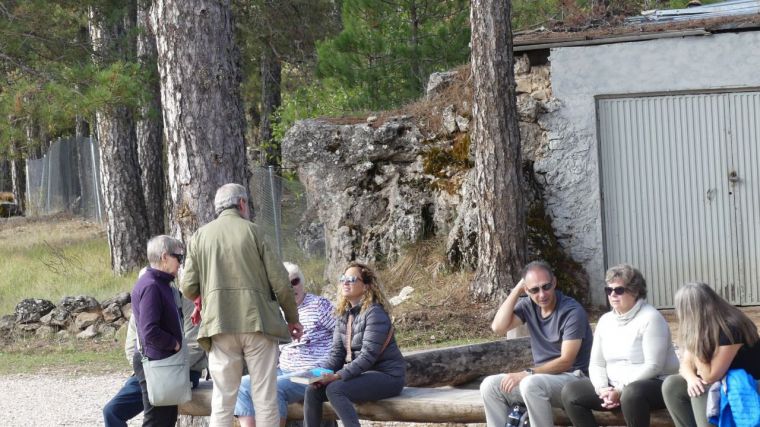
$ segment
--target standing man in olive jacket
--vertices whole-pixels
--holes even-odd
[[[267,243],[255,225],[251,222],[246,188],[238,184],[226,184],[217,190],[214,202],[217,219],[198,229],[187,246],[187,256],[182,279],[182,292],[189,300],[202,296],[201,323],[197,341],[209,354],[209,371],[214,382],[210,426],[231,426],[244,361],[251,376],[251,390],[256,413],[256,424],[262,426],[275,426],[280,422],[276,398],[276,371],[279,341],[299,340],[304,329],[299,322],[297,306],[287,273],[275,251]],[[287,326],[280,313],[280,308],[284,314]]]

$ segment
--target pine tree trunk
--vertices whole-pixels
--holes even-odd
[[[269,45],[265,43],[261,56],[261,81],[262,87],[261,102],[262,106],[260,127],[259,125],[260,144],[264,145],[265,161],[266,165],[280,166],[281,162],[281,154],[279,141],[274,141],[272,126],[274,117],[273,114],[281,104],[281,65],[279,60]]]
[[[168,147],[167,159],[171,206],[169,215],[172,235],[186,241],[196,229],[214,218],[213,200],[217,188],[226,183],[239,183],[248,186],[249,173],[246,160],[244,133],[244,119],[240,89],[239,53],[232,38],[234,30],[229,0],[215,1],[155,0],[151,19],[156,37],[164,123]]]
[[[137,50],[138,60],[144,70],[151,70],[150,95],[145,104],[140,107],[136,124],[136,130],[138,157],[141,173],[142,188],[146,206],[147,219],[151,236],[164,234],[165,226],[165,182],[163,152],[163,123],[161,117],[161,110],[160,87],[156,62],[157,56],[155,37],[149,25],[149,12],[146,2],[139,2],[137,13],[138,34],[137,39]]]
[[[20,212],[25,212],[26,200],[25,202],[26,188],[26,180],[25,157],[23,153],[22,143],[15,141],[11,143],[10,160],[10,171],[12,188],[12,192]]]
[[[77,115],[75,123],[75,137],[90,137],[90,132],[89,123],[81,116]]]
[[[510,12],[511,2],[507,0],[473,0],[471,5],[472,45],[472,55],[471,64],[474,88],[472,140],[475,146],[476,191],[478,203],[479,232],[478,237],[478,265],[471,290],[475,298],[486,299],[497,297],[516,282],[526,256],[526,240],[524,203],[521,193],[521,155],[516,103]]]
[[[140,176],[133,113],[125,106],[114,105],[104,107],[97,111],[95,128],[99,143],[101,160],[101,185],[106,216],[107,232],[111,256],[112,268],[115,273],[122,274],[145,265],[146,259],[146,246],[148,235],[148,226]],[[90,31],[96,64],[103,65],[104,58],[129,58],[131,52],[119,52],[113,48],[115,41],[127,34],[129,23],[133,21],[128,12],[122,21],[110,21],[107,26],[102,11],[92,9],[90,16]]]
[[[411,63],[412,73],[416,88],[422,93],[424,93],[425,87],[425,80],[427,76],[423,75],[422,67],[420,57],[420,46],[419,34],[420,20],[418,14],[418,6],[415,0],[410,3],[410,23],[410,47],[412,52]]]

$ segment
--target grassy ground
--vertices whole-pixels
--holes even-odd
[[[32,219],[20,218],[0,219],[0,315],[12,314],[17,303],[25,298],[44,298],[57,304],[63,296],[88,295],[100,300],[112,297],[119,292],[129,291],[136,278],[135,274],[119,277],[112,275],[110,268],[110,256],[103,226],[69,217],[55,217],[48,219]]]
[[[123,291],[129,291],[135,280],[135,274],[117,278],[111,273],[109,251],[103,226],[74,218],[61,216],[46,219],[0,218],[0,315],[13,313],[16,304],[24,298],[45,298],[57,305],[61,297],[69,295],[89,295],[101,301]],[[497,338],[487,331],[493,307],[485,307],[471,302],[467,292],[471,274],[449,272],[446,267],[443,241],[431,240],[409,246],[401,258],[377,271],[389,298],[398,294],[404,286],[415,288],[408,300],[393,309],[399,345],[406,350],[472,343]],[[31,338],[0,346],[0,374],[15,372],[35,372],[53,369],[96,372],[129,370],[123,355],[123,337],[108,340],[78,340],[74,338]],[[309,282],[315,285],[321,283],[324,260],[300,259],[288,247],[289,258],[300,264]]]
[[[35,338],[10,344],[0,348],[0,375],[13,374],[53,372],[84,373],[96,374],[118,372],[132,372],[123,351],[123,341],[105,340],[79,340],[75,338],[57,339],[39,339]]]

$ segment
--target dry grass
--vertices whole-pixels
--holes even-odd
[[[100,225],[67,215],[62,214],[53,216],[36,218],[14,217],[0,220],[0,249],[23,249],[46,242],[52,245],[64,245],[98,238],[105,239],[105,229]]]
[[[495,338],[489,328],[492,307],[473,302],[469,294],[469,286],[473,273],[465,272],[452,272],[448,270],[444,251],[445,245],[443,239],[433,239],[416,243],[408,247],[398,261],[389,265],[378,273],[388,296],[397,295],[404,286],[411,286],[414,290],[407,300],[392,310],[396,321],[399,344],[405,349],[459,343],[475,342]]]
[[[432,133],[436,133],[442,128],[442,117],[441,113],[447,106],[454,106],[456,113],[470,119],[473,94],[471,78],[471,69],[469,63],[452,70],[457,73],[450,85],[430,98],[423,97],[398,109],[385,111],[366,115],[325,118],[320,119],[338,125],[351,125],[365,123],[369,115],[377,117],[370,125],[375,128],[379,127],[391,118],[401,116],[412,116],[423,130]]]
[[[0,192],[0,202],[15,202],[13,194],[9,192]]]
[[[120,278],[111,272],[110,255],[103,226],[67,216],[56,216],[45,218],[34,219],[20,218],[0,219],[0,295],[0,315],[13,313],[16,304],[24,298],[45,298],[56,304],[64,295],[88,295],[100,300],[112,297],[118,292],[129,291],[135,279],[134,273]]]

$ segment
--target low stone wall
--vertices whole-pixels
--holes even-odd
[[[121,328],[127,328],[126,324],[131,316],[131,297],[129,293],[123,292],[101,303],[91,296],[66,296],[56,305],[46,299],[24,299],[17,304],[13,314],[0,317],[0,340],[7,341],[35,336],[45,338],[57,335],[63,337],[74,336],[80,339],[90,339],[100,336],[109,338],[115,336]]]

